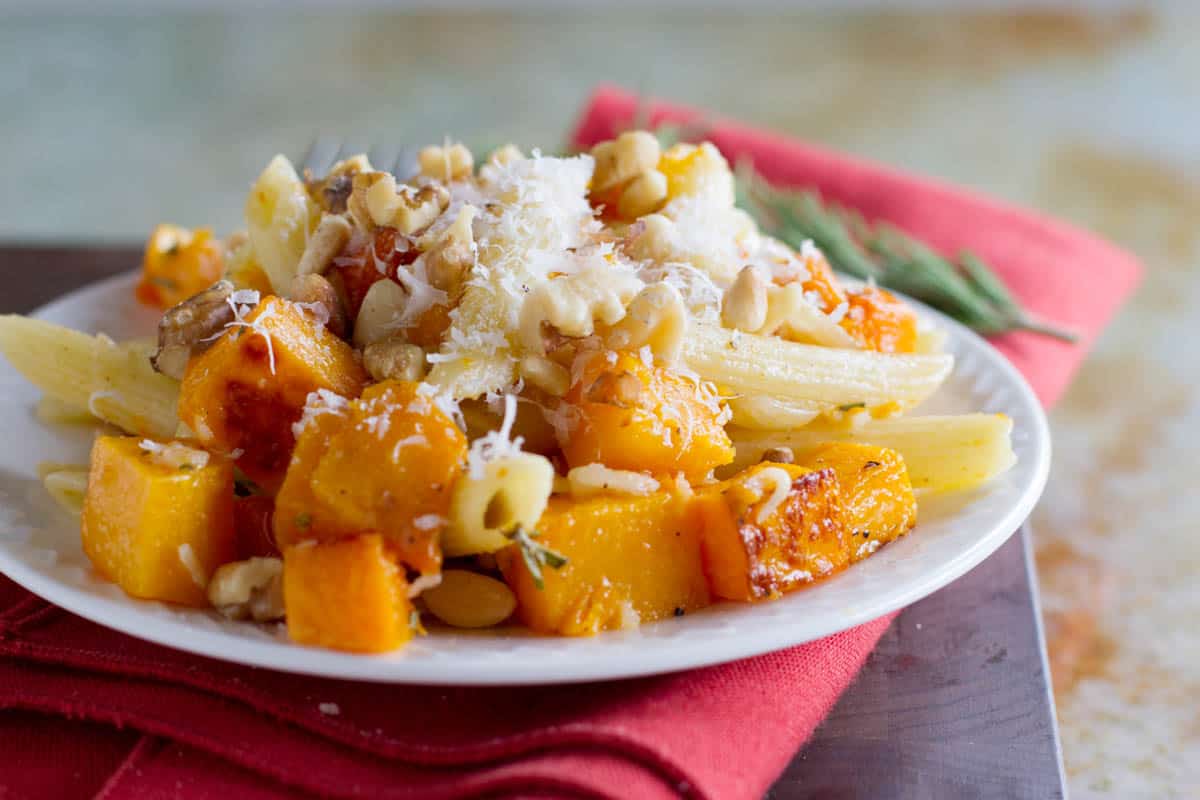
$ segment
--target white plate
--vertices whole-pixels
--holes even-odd
[[[0,357],[0,564],[0,571],[40,596],[83,617],[143,639],[216,658],[292,672],[385,682],[464,685],[556,683],[631,677],[721,663],[811,641],[857,625],[917,601],[968,571],[999,547],[1024,522],[1044,488],[1050,459],[1049,430],[1041,407],[1023,378],[998,352],[962,326],[934,312],[926,312],[949,332],[947,347],[957,358],[956,372],[925,411],[1002,411],[1014,419],[1013,445],[1019,460],[1013,469],[981,491],[922,502],[920,521],[915,531],[831,579],[777,601],[754,605],[722,604],[684,617],[586,639],[543,638],[514,629],[482,634],[441,631],[415,641],[397,654],[362,656],[290,645],[279,625],[266,628],[224,620],[218,614],[131,599],[92,572],[80,546],[77,521],[54,505],[37,479],[36,464],[42,461],[86,463],[92,432],[86,428],[42,425],[31,413],[38,394]],[[36,312],[41,318],[80,329],[105,332],[117,338],[145,335],[153,330],[154,316],[132,300],[133,275],[122,275],[68,295]]]

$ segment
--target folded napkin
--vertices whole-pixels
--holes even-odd
[[[890,617],[790,650],[686,673],[617,682],[530,688],[457,688],[396,686],[327,680],[248,668],[165,649],[84,621],[0,580],[0,797],[102,796],[279,798],[303,794],[411,798],[483,796],[638,798],[694,797],[732,799],[760,797],[845,689],[888,624]],[[1058,396],[1089,343],[1136,282],[1138,267],[1129,256],[1075,230],[932,182],[920,180],[730,123],[717,122],[711,137],[731,159],[749,155],[770,180],[815,186],[831,199],[859,209],[868,217],[887,219],[949,252],[967,246],[991,262],[1028,307],[1085,334],[1081,347],[1018,333],[996,341],[1048,403]],[[576,143],[584,146],[611,135],[631,119],[636,99],[606,87],[593,97],[577,130]],[[660,104],[654,118],[681,121],[696,115],[685,108]]]

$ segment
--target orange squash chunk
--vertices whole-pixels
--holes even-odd
[[[608,352],[593,356],[567,394],[561,413],[566,414],[567,434],[559,441],[570,467],[599,462],[616,469],[672,474],[681,471],[694,480],[704,477],[714,467],[732,462],[734,447],[725,431],[716,390],[711,384],[697,384],[660,366],[648,366],[637,354]]]
[[[809,278],[802,283],[802,287],[805,293],[811,293],[820,298],[820,307],[823,312],[828,314],[845,301],[846,297],[841,285],[824,255],[817,251],[809,250],[803,257],[804,266],[809,273]]]
[[[845,508],[852,563],[862,560],[883,545],[905,534],[915,526],[917,517],[917,504],[903,459],[895,450],[850,442],[834,442],[822,446],[805,456],[805,464],[817,469],[832,468],[837,475]]]
[[[694,506],[700,522],[704,568],[715,596],[742,602],[773,598],[843,569],[850,561],[850,543],[846,528],[845,509],[834,469],[811,470],[797,466],[764,462],[698,494]],[[777,485],[787,490],[777,503],[771,503]]]
[[[231,327],[212,347],[190,361],[182,383],[179,408],[180,418],[207,448],[227,452],[238,452],[237,464],[249,477],[271,492],[278,487],[287,468],[295,441],[291,426],[300,418],[308,394],[321,388],[349,398],[357,396],[368,378],[350,346],[332,334],[308,313],[288,302],[269,295],[244,317],[249,327]]]
[[[274,524],[277,541],[282,548],[308,539],[327,540],[369,531],[379,532],[407,566],[428,575],[440,570],[441,557],[438,540],[448,509],[452,485],[463,467],[467,449],[466,436],[416,383],[388,381],[369,387],[358,400],[318,414],[310,414],[302,428],[286,477],[277,497]]]
[[[83,549],[98,572],[132,596],[206,608],[205,582],[217,567],[237,558],[233,513],[233,466],[226,460],[210,456],[203,466],[197,462],[174,465],[145,448],[138,437],[100,436],[93,445],[87,491],[82,512],[81,532]]]
[[[193,231],[176,225],[160,224],[152,232],[144,251],[141,278],[135,289],[135,296],[143,303],[165,309],[180,303],[207,288],[221,278],[223,266],[222,244],[214,238],[212,229],[203,228]]]
[[[288,635],[298,643],[356,652],[387,652],[401,646],[413,636],[410,620],[412,607],[407,596],[407,584],[403,571],[390,557],[382,537],[376,534],[366,534],[346,539],[288,547],[284,551],[283,586]]]
[[[517,597],[517,615],[527,626],[539,632],[570,635],[585,635],[620,628],[632,621],[648,622],[680,614],[709,605],[710,596],[700,559],[698,532],[685,499],[662,491],[648,496],[601,497],[580,501],[554,497],[538,523],[536,541],[568,558],[567,564],[558,569],[542,566],[544,588],[539,588],[514,545],[495,554],[505,578]]]
[[[841,321],[841,326],[864,347],[883,353],[910,353],[915,350],[917,342],[917,316],[911,307],[886,290],[869,286],[857,291],[847,293],[848,311]]]

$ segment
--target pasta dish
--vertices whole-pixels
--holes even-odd
[[[479,163],[464,145],[448,142],[421,150],[414,174],[397,176],[356,155],[314,176],[278,156],[257,176],[245,205],[245,230],[219,240],[211,230],[159,225],[146,245],[136,299],[162,310],[156,338],[120,342],[27,317],[0,316],[0,350],[43,394],[36,411],[47,423],[97,425],[89,465],[42,464],[44,487],[79,518],[82,545],[96,572],[133,597],[204,608],[250,623],[277,623],[295,643],[358,652],[394,651],[415,635],[517,622],[542,634],[587,635],[688,615],[718,601],[765,602],[831,577],[914,529],[923,495],[976,487],[1012,466],[1011,421],[1002,414],[905,415],[938,388],[954,366],[939,332],[902,299],[876,286],[842,280],[811,243],[795,250],[764,234],[736,203],[730,166],[711,143],[663,146],[647,131],[630,131],[574,157],[553,157],[502,146]]]

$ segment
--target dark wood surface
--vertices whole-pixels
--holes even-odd
[[[1030,552],[1027,527],[977,568],[944,589],[906,609],[884,636],[854,683],[770,791],[769,800],[875,800],[935,800],[939,798],[1058,798],[1064,797],[1062,764]],[[138,265],[137,246],[55,247],[13,245],[0,248],[0,313],[26,312],[70,289]]]

